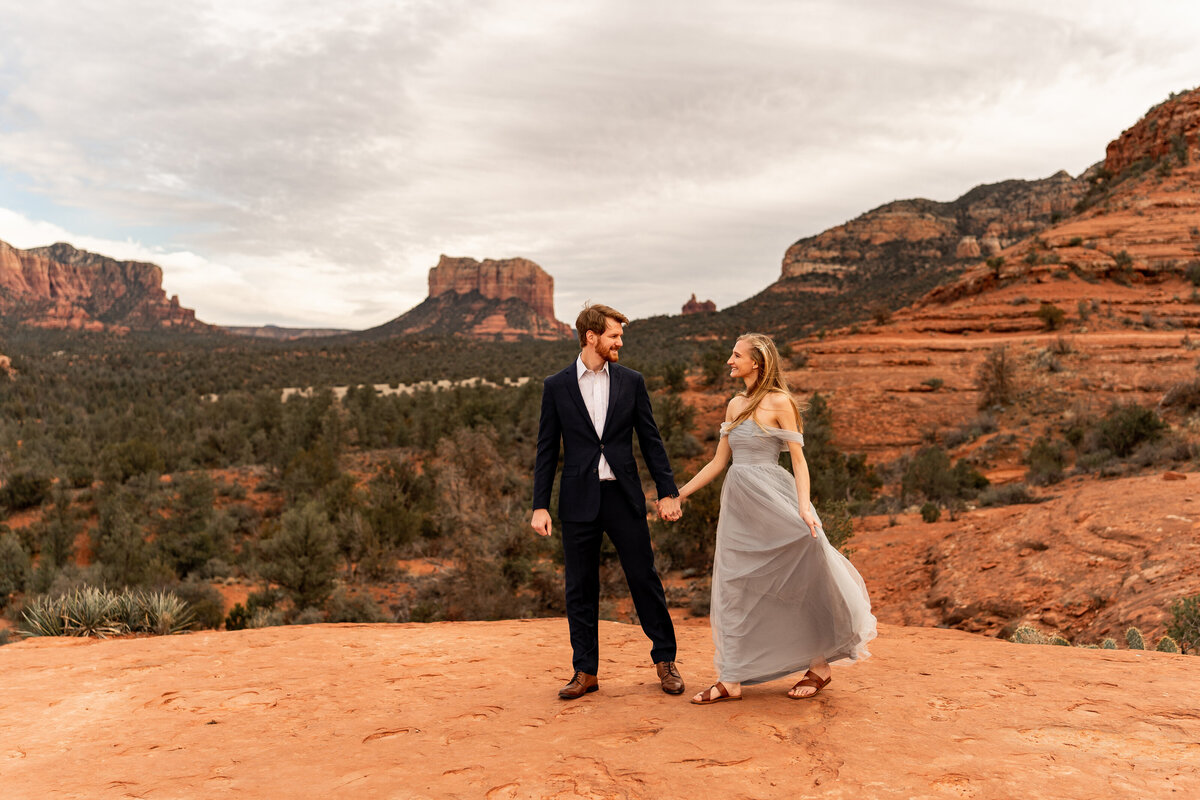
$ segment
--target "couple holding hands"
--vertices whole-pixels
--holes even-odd
[[[561,446],[563,460],[559,508],[564,552],[566,605],[575,674],[558,695],[572,700],[598,690],[599,559],[602,537],[607,533],[618,554],[641,625],[652,644],[651,655],[664,692],[682,694],[685,684],[676,666],[676,637],[651,547],[644,494],[633,453],[633,432],[656,486],[660,518],[673,522],[682,515],[681,502],[730,467],[722,492],[713,568],[710,619],[716,651],[717,682],[691,699],[696,705],[741,699],[741,688],[804,672],[786,696],[795,699],[812,697],[831,681],[830,662],[863,658],[877,630],[865,584],[856,569],[827,540],[809,496],[809,475],[803,453],[801,409],[787,387],[773,340],[759,333],[740,336],[728,361],[731,376],[746,385],[729,403],[714,458],[681,488],[677,488],[641,373],[617,365],[627,317],[605,305],[588,305],[576,320],[581,352],[569,367],[545,379],[535,465],[532,528],[541,535],[551,535],[550,499]],[[784,448],[791,454],[792,474],[777,463]]]

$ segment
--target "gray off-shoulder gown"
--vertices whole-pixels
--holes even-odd
[[[779,455],[789,440],[803,444],[803,435],[746,421],[735,427],[723,423],[720,435],[728,436],[733,458],[723,486],[714,560],[710,619],[716,650],[715,662],[720,681],[757,684],[806,670],[815,660],[852,661],[869,656],[866,644],[876,637],[876,622],[864,581],[850,562],[829,543],[822,528],[814,538],[800,517],[794,476],[778,464]]]

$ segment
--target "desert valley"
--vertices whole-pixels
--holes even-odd
[[[23,251],[0,242],[0,667],[0,776],[6,797],[358,796],[383,797],[1155,797],[1200,792],[1200,715],[1192,704],[1200,631],[1200,89],[1156,104],[1081,175],[983,185],[952,202],[896,200],[789,247],[777,281],[740,304],[717,310],[698,279],[680,314],[631,321],[621,361],[645,373],[675,474],[690,477],[708,458],[734,386],[723,363],[738,333],[761,329],[780,342],[791,386],[811,404],[805,426],[815,502],[866,581],[881,628],[871,660],[843,669],[820,699],[792,704],[775,684],[752,688],[745,703],[702,710],[656,692],[616,557],[606,551],[602,579],[606,669],[600,693],[566,706],[552,692],[571,672],[561,593],[561,545],[532,536],[528,526],[541,380],[576,355],[572,329],[555,317],[553,267],[504,253],[487,260],[445,256],[430,269],[426,301],[369,331],[220,329],[163,293],[159,266],[111,259],[63,244]],[[706,617],[719,485],[691,499],[679,524],[651,523],[690,687],[709,682],[712,652]]]

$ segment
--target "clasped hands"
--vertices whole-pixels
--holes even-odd
[[[677,496],[660,498],[656,503],[656,506],[660,519],[666,521],[675,521],[681,518],[682,514],[681,499]]]

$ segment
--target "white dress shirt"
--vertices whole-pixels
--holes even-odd
[[[601,369],[594,371],[588,369],[580,356],[576,361],[578,383],[585,405],[598,436],[602,436],[608,407],[610,378],[609,369],[609,362],[605,361]],[[615,480],[615,475],[602,453],[598,467],[599,480]]]

